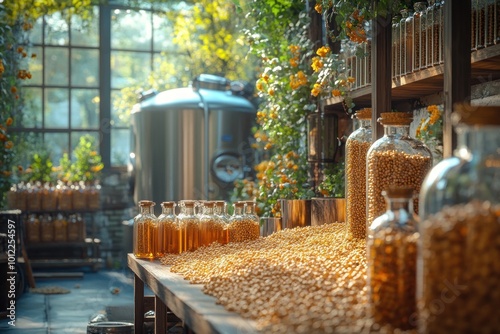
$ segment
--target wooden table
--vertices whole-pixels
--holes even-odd
[[[188,330],[203,334],[210,333],[233,334],[244,334],[257,333],[255,322],[243,318],[236,313],[226,311],[223,306],[215,304],[216,298],[202,293],[202,284],[191,284],[181,276],[170,271],[170,267],[163,265],[157,260],[153,261],[137,259],[133,254],[128,254],[128,266],[134,272],[135,334],[143,334],[144,312],[144,283],[155,293],[155,333],[166,333],[167,322],[166,320],[167,308],[183,321]]]

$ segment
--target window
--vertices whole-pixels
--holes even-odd
[[[142,82],[146,82],[149,75],[156,67],[162,51],[174,51],[171,40],[167,35],[172,30],[170,21],[150,10],[142,9],[135,10],[121,7],[103,5],[94,7],[94,15],[91,21],[83,22],[74,16],[69,23],[64,20],[64,13],[56,13],[39,19],[30,34],[29,52],[37,55],[30,62],[31,80],[26,81],[23,90],[25,104],[23,110],[22,127],[17,129],[24,137],[43,142],[44,146],[51,151],[52,159],[56,165],[64,153],[70,153],[78,143],[80,135],[90,134],[99,139],[101,156],[107,168],[127,165],[130,148],[130,124],[113,107],[113,100],[120,98],[121,89]]]

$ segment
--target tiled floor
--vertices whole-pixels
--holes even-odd
[[[87,326],[90,319],[99,314],[109,315],[109,320],[118,321],[133,321],[133,274],[127,269],[120,271],[112,271],[102,270],[98,272],[84,271],[83,278],[52,278],[36,279],[37,288],[42,287],[55,286],[71,290],[66,294],[37,294],[26,290],[16,302],[16,316],[15,327],[8,324],[9,319],[0,319],[0,332],[8,334],[12,333],[33,334],[66,334],[87,333]],[[114,309],[114,313],[109,311]],[[125,319],[116,319],[120,317]]]

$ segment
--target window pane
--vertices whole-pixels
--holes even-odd
[[[99,125],[99,91],[96,89],[73,89],[71,96],[71,128],[86,128],[98,129]]]
[[[92,50],[73,48],[71,56],[71,82],[72,86],[98,87],[99,83],[99,50]]]
[[[187,86],[193,77],[188,65],[189,64],[189,60],[187,56],[179,54],[168,54],[162,53],[160,54],[156,53],[153,57],[153,69],[155,77],[165,83],[165,87],[172,88],[183,87]]]
[[[56,85],[61,86],[68,85],[69,69],[69,53],[67,48],[61,48],[45,47],[45,57],[44,61],[45,65],[45,79],[47,85]]]
[[[56,88],[58,89],[45,89],[45,128],[69,128],[69,93],[68,89]]]
[[[42,85],[43,81],[43,47],[32,47],[28,49],[28,57],[30,57],[29,64],[29,70],[33,77],[25,82],[26,85]],[[33,54],[36,57],[32,57]]]
[[[172,41],[173,31],[173,22],[166,17],[155,14],[153,16],[153,31],[154,51],[174,51],[177,49]]]
[[[130,129],[111,129],[111,162],[112,166],[123,166],[127,164],[130,152]]]
[[[49,132],[44,134],[44,142],[45,146],[51,154],[51,159],[57,166],[64,153],[68,153],[69,147],[69,133],[51,133]]]
[[[46,24],[45,27],[45,44],[58,45],[67,45],[69,38],[69,28],[67,23],[60,12],[58,12],[51,15],[46,16],[45,19]]]
[[[90,131],[88,132],[72,132],[71,135],[71,151],[73,152],[78,145],[79,144],[80,138],[86,135],[90,135],[95,138],[96,149],[98,153],[100,151],[99,148],[100,143],[99,140],[99,132]],[[71,158],[75,159],[75,156]]]
[[[122,101],[127,101],[123,94],[120,90],[111,90],[111,102],[112,107],[111,112],[111,126],[115,127],[130,126],[130,110],[126,110],[125,107],[118,110],[117,107],[116,101],[120,101],[120,106]]]
[[[37,19],[33,25],[33,28],[30,30],[29,35],[29,41],[34,44],[42,44],[43,23],[43,17],[41,17]]]
[[[13,142],[16,143],[15,148],[14,165],[20,165],[26,169],[31,163],[33,154],[44,147],[42,133],[24,132],[20,132],[18,133],[13,133]]]
[[[93,9],[92,18],[86,21],[82,21],[80,17],[74,15],[71,19],[71,44],[75,46],[80,46],[99,47],[99,9],[96,5]]]
[[[42,88],[37,88],[25,87],[23,89],[24,99],[23,114],[23,118],[22,123],[23,127],[32,128],[30,127],[42,128],[42,114],[43,110],[42,105]]]
[[[111,84],[112,88],[123,88],[138,83],[146,84],[147,78],[150,72],[151,66],[151,61],[150,54],[146,53],[132,52],[115,51],[111,53]]]
[[[111,47],[116,49],[118,48],[136,50],[151,50],[151,41],[152,37],[151,28],[151,15],[149,12],[142,10],[138,11],[115,9],[111,15]]]

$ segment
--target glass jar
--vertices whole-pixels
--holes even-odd
[[[222,228],[217,236],[217,242],[223,245],[229,243],[229,232],[228,227],[230,218],[227,212],[227,207],[226,202],[221,200],[222,201],[215,201],[214,214],[216,216],[218,224],[220,224]]]
[[[41,211],[42,207],[42,197],[41,186],[40,182],[36,182],[36,183],[27,185],[27,209],[29,211]]]
[[[63,183],[59,183],[56,188],[58,193],[58,206],[59,210],[65,211],[69,211],[73,209],[73,200],[72,191],[71,187],[67,184]]]
[[[56,211],[57,209],[57,198],[56,194],[54,190],[54,186],[50,183],[46,183],[41,190],[42,196],[42,201],[41,205],[42,205],[41,209],[44,211]]]
[[[179,254],[181,251],[181,247],[180,243],[181,239],[181,235],[179,227],[177,223],[176,218],[175,209],[176,203],[172,201],[161,202],[162,211],[161,215],[157,218],[158,238],[158,246],[156,254],[157,258],[164,256],[166,254]]]
[[[255,221],[255,217],[251,214],[245,210],[245,202],[237,202],[233,204],[234,211],[232,216],[230,217],[228,229],[229,229],[229,242],[242,242],[257,239],[260,237],[260,229],[259,220]],[[250,207],[250,213],[252,210]]]
[[[139,201],[140,213],[134,217],[133,240],[133,253],[137,258],[152,259],[155,257],[157,246],[158,233],[156,221],[156,217],[154,214],[154,208],[155,202],[147,200]]]
[[[384,133],[383,137],[374,142],[367,153],[367,222],[369,227],[374,219],[379,216],[384,212],[386,207],[384,199],[382,195],[382,190],[392,186],[403,186],[410,187],[419,193],[423,180],[432,166],[432,155],[430,150],[420,141],[409,136],[409,128],[413,117],[411,113],[395,112],[389,112],[387,113],[382,113],[379,122],[384,126]],[[418,215],[418,197],[414,198],[414,210]]]
[[[35,214],[30,214],[26,224],[26,238],[29,243],[37,243],[41,241],[40,238],[40,221],[37,215]]]
[[[41,242],[53,242],[54,240],[54,229],[53,220],[51,216],[51,215],[46,213],[41,216],[40,221],[40,238]]]
[[[78,241],[82,241],[83,240],[81,236],[81,229],[78,223],[76,216],[76,214],[71,214],[73,215],[68,216],[67,221],[68,222],[67,229],[67,240],[70,242]]]
[[[404,187],[393,187],[383,191],[387,206],[387,211],[375,219],[368,229],[367,236],[368,264],[368,289],[371,314],[375,322],[382,326],[388,325],[402,330],[406,330],[416,327],[416,322],[414,318],[416,314],[416,280],[417,242],[418,238],[417,225],[412,206],[413,202],[414,192],[412,188]]]
[[[58,213],[55,218],[53,222],[54,228],[54,241],[59,242],[65,242],[67,241],[68,227],[68,223],[65,217],[60,213]]]
[[[101,186],[97,182],[87,186],[86,189],[87,205],[89,211],[98,210],[100,207],[100,194]]]
[[[371,108],[366,108],[356,112],[354,117],[358,119],[359,123],[359,127],[349,136],[346,142],[345,156],[346,204],[346,220],[351,235],[357,238],[365,238],[367,225],[366,220],[366,156],[372,142],[371,115]]]
[[[200,216],[200,246],[207,246],[216,241],[217,241],[217,237],[223,227],[217,223],[217,218],[214,213],[215,202],[211,201],[205,201],[203,207],[203,212]]]
[[[259,238],[260,236],[260,219],[256,212],[256,205],[255,201],[244,201],[245,205],[244,214],[244,216],[248,221],[249,226],[248,231],[249,240],[254,240]]]
[[[461,105],[454,107],[452,118],[457,136],[457,148],[454,152],[454,156],[443,160],[434,167],[426,178],[420,194],[421,207],[420,216],[421,223],[420,228],[421,239],[419,253],[419,265],[417,273],[417,293],[419,300],[419,331],[423,333],[445,332],[454,333],[497,332],[500,325],[498,316],[500,275],[500,268],[498,261],[500,252],[500,107],[473,107]]]
[[[72,197],[72,201],[73,205],[73,210],[85,210],[87,207],[87,203],[86,188],[84,182],[80,182],[71,186],[73,199]]]
[[[188,200],[184,200],[179,203],[180,211],[179,215],[177,217],[177,222],[181,231],[181,235],[182,251],[193,251],[198,248],[200,243],[199,240],[200,235],[199,220],[195,212],[196,201]]]

